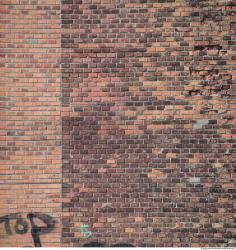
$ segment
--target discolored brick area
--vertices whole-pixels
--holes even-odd
[[[102,1],[62,1],[62,99],[63,113],[62,119],[63,131],[63,212],[67,214],[63,219],[62,243],[66,246],[80,246],[89,242],[99,242],[107,246],[117,243],[129,243],[135,246],[181,247],[192,246],[233,246],[233,168],[235,153],[235,143],[233,135],[235,130],[235,57],[233,53],[235,46],[235,32],[232,27],[235,21],[235,7],[232,1],[164,1],[100,0]],[[92,234],[91,238],[85,240],[79,229],[81,224],[87,224]]]
[[[125,246],[129,245],[145,247],[235,247],[234,232],[235,165],[236,63],[235,48],[236,6],[234,1],[228,0],[76,0],[21,0],[0,1],[0,50],[1,79],[0,92],[0,147],[1,151],[0,204],[0,246],[99,246]],[[9,218],[11,233],[4,226]],[[38,228],[44,228],[37,239]]]

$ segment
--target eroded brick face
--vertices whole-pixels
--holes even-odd
[[[233,205],[235,189],[235,95],[236,65],[235,49],[236,21],[235,16],[236,6],[234,1],[228,0],[137,0],[79,0],[21,1],[12,0],[1,2],[1,84],[0,88],[1,126],[1,171],[0,217],[6,221],[6,215],[11,215],[11,235],[0,221],[0,246],[38,245],[37,237],[32,236],[32,229],[47,227],[39,236],[41,246],[112,246],[118,244],[153,247],[224,247],[235,246],[233,231],[235,211]]]
[[[62,55],[63,157],[63,174],[64,196],[63,211],[67,214],[64,218],[62,241],[65,246],[80,246],[90,242],[98,242],[107,246],[117,243],[127,243],[137,246],[177,247],[182,246],[229,246],[233,244],[233,180],[234,146],[233,135],[235,124],[235,59],[233,52],[235,48],[235,7],[232,1],[183,1],[166,0],[159,1],[105,0],[95,1],[62,1]],[[87,224],[93,236],[86,240],[79,228],[81,224]]]

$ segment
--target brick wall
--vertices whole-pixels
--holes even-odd
[[[233,231],[234,222],[235,164],[236,65],[235,49],[236,5],[232,0],[205,1],[185,0],[85,0],[16,1],[0,1],[1,19],[1,100],[1,165],[0,224],[0,245],[84,246],[109,246],[119,244],[129,244],[134,246],[179,247],[218,247],[235,246]],[[10,218],[12,233],[5,226]]]
[[[61,201],[61,157],[60,100],[61,79],[60,70],[60,1],[56,0],[2,0],[0,6],[0,56],[1,63],[0,86],[0,147],[1,151],[0,174],[0,246],[34,246],[34,239],[31,231],[35,223],[36,227],[46,227],[44,221],[48,222],[50,234],[45,232],[40,233],[41,246],[59,246],[60,242]],[[29,217],[31,213],[34,217],[32,224]]]

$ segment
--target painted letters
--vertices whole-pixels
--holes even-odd
[[[90,242],[85,244],[81,247],[106,247],[105,244],[97,242]],[[125,243],[116,243],[118,244],[114,244],[109,247],[135,247],[131,244]]]
[[[31,233],[34,243],[35,247],[41,247],[40,235],[49,233],[54,229],[56,221],[49,215],[40,213],[29,213],[27,216],[30,222],[31,228]],[[13,213],[15,214],[6,215],[2,217],[0,217],[0,224],[4,222],[5,232],[8,235],[12,235],[13,233],[20,234],[25,234],[28,232],[29,228],[29,224],[26,219],[23,219],[20,213]],[[36,219],[36,218],[42,221],[45,225],[46,226],[37,226],[34,219]],[[10,224],[11,219],[16,221],[14,228],[14,232],[11,227]]]

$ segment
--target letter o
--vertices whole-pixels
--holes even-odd
[[[17,218],[15,226],[15,230],[16,234],[26,234],[28,231],[28,225],[27,221],[23,220],[20,216],[19,218]],[[19,227],[21,224],[22,228],[19,228]]]

